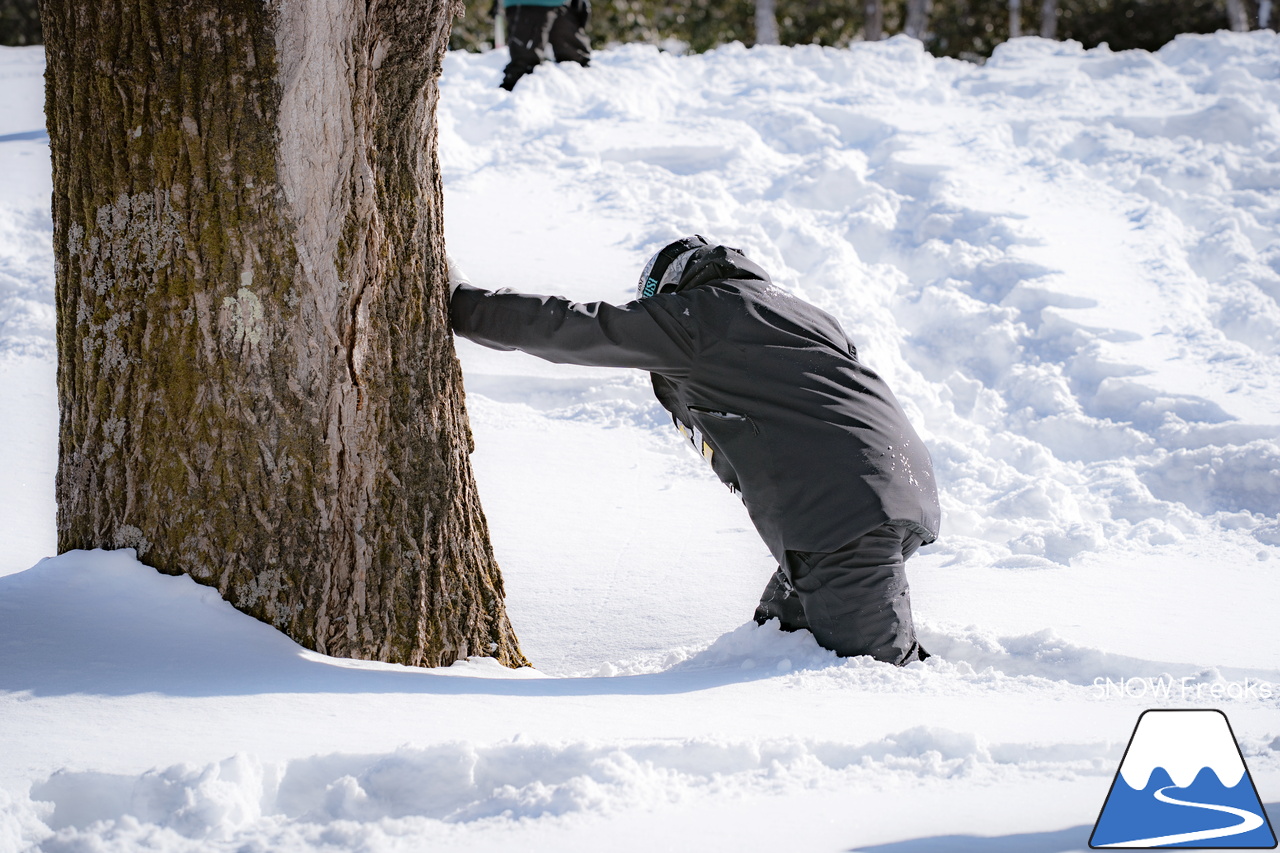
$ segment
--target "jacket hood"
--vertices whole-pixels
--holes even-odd
[[[740,250],[721,245],[699,248],[694,251],[686,264],[676,291],[682,291],[716,281],[739,279],[770,281],[768,274],[759,266],[745,257]]]

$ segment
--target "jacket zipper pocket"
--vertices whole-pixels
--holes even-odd
[[[753,433],[758,434],[758,430],[755,425],[754,421],[748,416],[741,414],[712,409],[705,407],[690,405],[687,407],[690,412],[708,416],[726,422],[746,422],[752,429]]]

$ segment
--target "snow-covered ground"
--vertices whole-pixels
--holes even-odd
[[[542,67],[511,95],[496,89],[503,55],[449,55],[439,117],[449,246],[478,284],[624,302],[648,253],[689,231],[742,248],[782,284],[838,316],[869,364],[887,376],[932,451],[943,492],[944,536],[910,563],[913,602],[932,660],[902,669],[829,655],[808,637],[748,623],[772,565],[743,510],[678,439],[639,373],[566,367],[459,343],[477,446],[474,458],[517,633],[538,670],[508,671],[478,659],[435,672],[330,659],[303,650],[187,579],[159,576],[124,552],[52,555],[56,427],[48,157],[41,113],[43,58],[39,49],[0,49],[0,524],[0,850],[647,850],[1082,851],[1139,713],[1147,707],[1219,707],[1227,713],[1263,801],[1280,810],[1280,36],[1257,33],[1183,37],[1153,55],[1024,38],[1002,47],[985,67],[931,58],[905,37],[846,49],[731,47],[684,58],[633,45],[599,53],[592,67]]]

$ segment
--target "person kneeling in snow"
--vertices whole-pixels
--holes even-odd
[[[819,644],[843,656],[867,655],[899,666],[928,656],[916,640],[904,563],[919,547],[937,539],[940,512],[930,456],[885,382],[862,362],[835,318],[772,284],[767,273],[737,250],[694,236],[671,243],[652,257],[641,275],[636,300],[620,306],[475,288],[450,258],[451,321],[456,334],[493,349],[520,350],[556,363],[645,369],[651,373],[654,392],[675,423],[732,492],[740,495],[754,524],[780,566],[767,585],[754,615],[759,624],[776,617],[784,630],[809,629]]]

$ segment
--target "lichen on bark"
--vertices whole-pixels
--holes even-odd
[[[435,102],[453,4],[418,0],[366,3],[324,0],[141,3],[137,0],[44,0],[48,120],[53,158],[61,427],[57,493],[59,548],[134,547],[144,562],[216,587],[230,603],[329,654],[438,666],[471,654],[492,655],[510,666],[525,663],[505,614],[502,585],[468,459],[471,440],[447,316],[440,179],[435,150]]]

